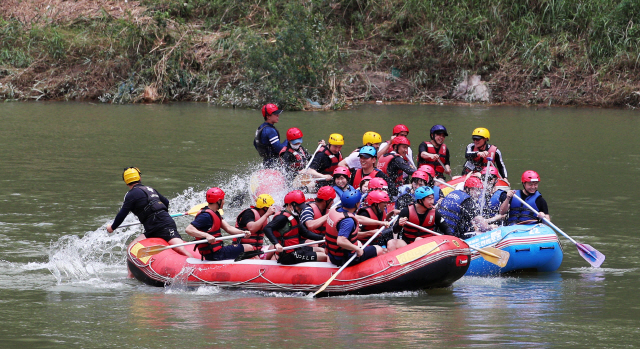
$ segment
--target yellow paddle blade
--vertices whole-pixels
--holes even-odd
[[[138,250],[136,257],[139,259],[150,256],[155,255],[167,249],[171,248],[171,247],[160,245],[155,245],[153,246],[145,247]]]
[[[206,205],[207,207],[207,203],[202,203],[194,206],[188,211],[187,212],[188,215],[194,215],[201,211]]]
[[[500,267],[505,267],[509,259],[510,255],[507,251],[501,250],[497,248],[491,247],[486,247],[481,249],[476,249],[485,260]]]
[[[221,216],[225,214],[224,213],[223,209],[219,209],[218,211]]]

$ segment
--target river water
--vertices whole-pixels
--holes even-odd
[[[221,290],[211,286],[189,289],[179,286],[155,288],[127,279],[124,248],[141,229],[133,226],[109,235],[103,227],[115,216],[126,190],[121,177],[123,167],[139,166],[144,181],[171,199],[171,212],[181,212],[203,201],[208,186],[222,186],[231,196],[246,192],[248,177],[259,161],[251,143],[256,127],[263,121],[259,111],[224,109],[201,104],[144,105],[103,105],[72,103],[0,103],[0,348],[107,348],[256,347],[277,348],[366,346],[371,347],[634,347],[640,337],[638,310],[640,223],[637,183],[640,173],[640,115],[637,111],[598,109],[459,106],[365,105],[353,110],[334,112],[284,112],[277,126],[283,135],[289,126],[303,129],[306,148],[315,149],[314,142],[336,131],[346,138],[344,154],[359,146],[363,132],[373,130],[388,138],[395,123],[407,124],[415,153],[433,123],[445,124],[450,134],[446,141],[451,150],[454,172],[462,170],[464,149],[474,128],[485,127],[491,131],[491,142],[501,148],[512,184],[517,182],[523,170],[534,169],[542,176],[540,189],[549,204],[553,222],[578,241],[590,244],[608,257],[601,268],[593,269],[579,256],[574,245],[563,238],[565,258],[558,272],[486,278],[465,276],[448,289],[310,300],[303,295]],[[231,222],[242,206],[225,207],[227,221]],[[182,233],[191,218],[176,219]]]

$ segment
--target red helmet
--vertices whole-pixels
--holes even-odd
[[[290,141],[304,137],[303,136],[303,134],[301,130],[297,128],[289,128],[286,134],[286,137],[288,141]]]
[[[433,167],[433,166],[424,164],[426,165],[423,165],[419,166],[418,171],[420,171],[424,172],[428,174],[432,177],[435,177],[436,175],[435,171]]]
[[[369,181],[369,190],[382,189],[386,189],[388,188],[388,184],[384,179],[377,177],[375,177]]]
[[[214,187],[207,190],[206,195],[206,199],[207,203],[216,203],[224,199],[225,195],[224,191],[218,187]]]
[[[347,167],[338,166],[334,171],[333,174],[334,178],[337,175],[343,175],[347,177],[348,178],[352,175]]]
[[[283,111],[279,109],[278,108],[275,104],[270,104],[272,103],[264,105],[262,108],[261,107],[263,117],[265,118],[268,116],[275,114],[277,115],[281,113]]]
[[[391,143],[392,145],[396,145],[404,144],[410,146],[410,142],[406,137],[400,136],[396,136]]]
[[[401,124],[394,126],[392,133],[395,135],[400,133],[401,132],[405,132],[409,133],[409,131],[408,127],[402,124]]]
[[[284,199],[284,203],[287,204],[295,203],[296,204],[301,204],[305,203],[306,199],[304,194],[302,191],[298,190],[294,190],[285,195]]]
[[[498,171],[495,167],[491,167],[489,171],[491,176],[492,175],[497,177],[499,176],[499,172]],[[481,175],[485,175],[487,172],[488,167],[484,167],[481,171]],[[531,172],[533,172],[532,170]]]
[[[330,200],[335,198],[336,197],[336,193],[333,187],[331,186],[323,186],[318,190],[317,194],[317,198],[323,200]]]
[[[482,181],[478,178],[474,176],[470,176],[464,183],[464,187],[467,188],[477,188],[482,189],[483,187]]]
[[[521,181],[522,183],[529,182],[538,182],[540,181],[540,177],[538,173],[532,170],[527,170],[522,174]]]
[[[391,201],[388,195],[385,191],[378,190],[370,192],[367,196],[366,201],[367,205],[371,206],[372,205],[376,203],[386,203]]]
[[[422,171],[418,170],[413,173],[411,178],[414,179],[421,179],[425,181],[425,182],[429,182],[430,179],[426,173]]]

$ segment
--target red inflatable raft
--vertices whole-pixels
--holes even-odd
[[[194,258],[188,258],[169,249],[155,255],[139,259],[135,255],[140,248],[155,245],[167,245],[164,240],[156,238],[142,240],[131,247],[128,252],[128,266],[136,279],[152,286],[164,286],[178,280],[188,286],[210,285],[227,288],[288,292],[315,292],[340,268],[328,262],[311,262],[288,266],[283,266],[274,261],[251,259],[236,262],[232,260],[218,261],[204,261]],[[449,286],[464,275],[469,267],[470,251],[466,242],[451,236],[437,236],[423,239],[395,251],[346,268],[319,296],[329,296],[351,294],[366,294],[424,289]]]

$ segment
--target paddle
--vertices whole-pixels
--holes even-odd
[[[329,285],[357,256],[357,253],[353,253],[352,257],[324,284],[321,288],[311,296],[314,297],[326,289]],[[371,243],[387,226],[383,226],[375,232],[371,237],[362,247],[363,249]],[[389,226],[392,226],[395,221],[397,220],[398,216],[395,216],[390,222]]]
[[[139,249],[136,256],[138,259],[143,258],[149,256],[155,255],[165,250],[183,246],[192,245],[203,243],[207,242],[206,238],[202,240],[197,240],[190,242],[166,246],[164,245],[155,245]],[[237,238],[241,238],[245,236],[245,234],[235,234],[237,235],[232,235],[216,238],[216,241],[220,241],[232,239]]]
[[[470,248],[479,252],[482,257],[489,262],[496,265],[500,267],[505,267],[509,259],[510,255],[507,251],[501,250],[497,248],[492,247],[476,248],[470,245],[469,246]],[[404,223],[415,228],[432,234],[442,236],[443,234],[438,233],[429,229],[415,224],[410,222]]]
[[[456,187],[441,180],[436,178],[434,178],[434,181],[449,187],[455,190],[456,188]]]
[[[207,203],[203,203],[194,206],[188,211],[182,213],[178,213],[170,215],[171,217],[175,217],[187,215],[194,215],[201,211],[200,210],[206,206],[207,206]],[[135,223],[131,223],[123,225],[121,225],[117,228],[122,228],[137,225],[142,224],[141,222],[137,222]],[[221,214],[223,214],[221,209]]]
[[[543,218],[542,221],[553,228],[564,236],[576,245],[579,253],[584,259],[594,267],[600,267],[605,260],[605,256],[601,253],[591,246],[587,244],[582,244],[577,242],[572,238],[555,225],[545,218]],[[516,198],[531,211],[537,212],[537,211],[517,195],[513,195],[514,198]]]
[[[306,166],[305,167],[301,172],[303,172],[307,170],[310,166],[310,165],[315,157],[315,156],[321,148],[323,145],[321,144],[320,143],[314,152],[313,155]]]
[[[237,262],[242,260],[247,259],[264,254],[265,253],[275,252],[278,250],[274,249],[269,249],[271,250],[261,251],[263,250],[253,251],[243,252],[233,261]],[[320,240],[318,241],[314,241],[301,244],[284,247],[283,250],[288,250],[297,248],[305,246],[323,243],[326,241],[324,240]]]

